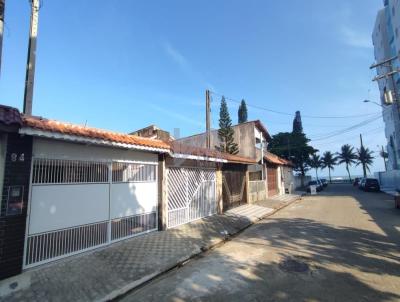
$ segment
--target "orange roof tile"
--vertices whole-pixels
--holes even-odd
[[[92,139],[102,139],[111,142],[127,144],[153,148],[169,150],[170,146],[166,143],[162,141],[140,137],[133,135],[125,134],[104,130],[84,126],[61,122],[59,121],[45,119],[40,117],[28,116],[23,116],[23,127],[27,127],[39,130],[62,134],[82,137]]]
[[[292,166],[292,163],[289,161],[285,159],[281,158],[278,156],[270,152],[268,152],[264,155],[264,159],[269,162],[277,165],[281,165]]]

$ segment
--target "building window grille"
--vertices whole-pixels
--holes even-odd
[[[152,182],[156,181],[156,165],[143,164],[131,163],[117,162],[113,162],[112,173],[112,182]]]
[[[43,159],[37,158],[33,160],[32,184],[61,184],[74,183],[103,183],[108,182],[108,163],[75,160]]]

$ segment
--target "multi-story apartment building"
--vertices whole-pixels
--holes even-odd
[[[400,0],[383,0],[384,7],[378,13],[376,19],[372,37],[374,48],[375,59],[377,64],[388,61],[388,63],[377,66],[377,75],[389,74],[393,71],[400,69]],[[378,83],[380,91],[383,116],[385,124],[385,135],[387,139],[387,149],[389,157],[387,166],[388,170],[396,170],[400,169],[400,73],[393,73],[392,75],[379,79]]]

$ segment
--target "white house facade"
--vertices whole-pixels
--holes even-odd
[[[385,125],[385,135],[387,139],[387,149],[389,157],[387,166],[388,170],[398,170],[400,167],[400,105],[399,101],[400,97],[400,77],[399,73],[395,73],[392,77],[386,77],[378,80],[381,98],[383,117]],[[382,62],[399,55],[400,47],[400,0],[384,0],[384,7],[378,12],[374,28],[372,37],[374,48],[375,59],[377,63]],[[388,74],[391,70],[396,70],[400,68],[400,60],[399,57],[391,61],[391,64],[385,64],[377,67],[377,75]],[[393,94],[393,98],[396,99],[391,105],[384,104],[388,97],[388,92]]]

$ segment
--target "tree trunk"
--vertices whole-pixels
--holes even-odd
[[[317,171],[318,169],[317,168],[315,170],[316,174],[316,178],[318,181],[318,172]]]
[[[332,183],[331,178],[331,171],[329,170],[331,170],[328,166],[329,177],[330,183]]]
[[[304,185],[304,180],[305,172],[303,168],[301,168],[301,186],[303,189]]]
[[[365,179],[367,176],[366,166],[364,162],[362,165],[363,165],[363,173]]]
[[[348,166],[348,164],[346,164],[346,169],[348,173],[349,179],[350,183],[351,182],[351,178]]]

